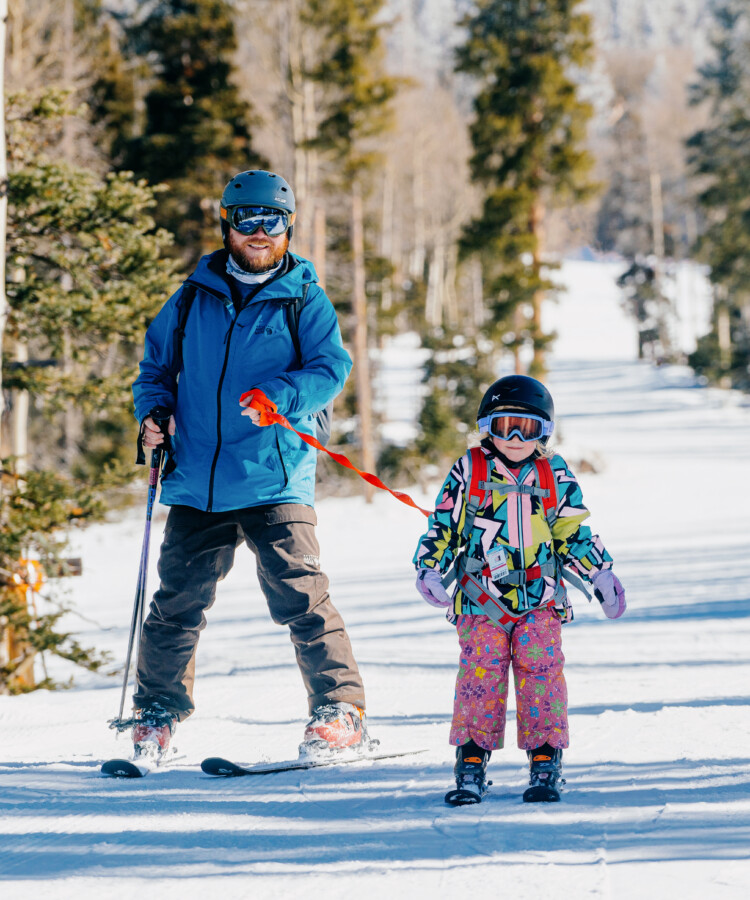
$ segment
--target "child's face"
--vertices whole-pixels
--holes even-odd
[[[515,435],[509,440],[504,440],[492,435],[492,441],[497,450],[512,462],[521,462],[530,456],[534,451],[536,447],[536,442],[532,441],[524,442]]]

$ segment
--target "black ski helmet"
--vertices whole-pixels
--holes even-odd
[[[225,187],[220,200],[220,222],[223,241],[226,243],[230,227],[228,221],[229,209],[239,206],[262,206],[280,210],[288,213],[290,225],[286,233],[291,240],[296,212],[296,202],[291,186],[280,176],[272,172],[257,169],[241,172],[234,176]]]
[[[530,412],[554,423],[555,415],[553,399],[545,386],[539,381],[529,376],[519,375],[510,375],[502,378],[493,383],[485,393],[480,403],[477,415],[477,420],[486,416],[499,407],[506,407]],[[540,439],[542,444],[547,443],[548,437]]]

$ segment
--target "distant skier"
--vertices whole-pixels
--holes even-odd
[[[583,504],[580,487],[563,458],[546,448],[554,427],[554,401],[545,386],[531,377],[514,375],[496,381],[483,396],[476,419],[482,443],[455,462],[442,488],[427,531],[421,538],[414,559],[418,572],[416,586],[423,598],[434,607],[452,607],[461,646],[450,741],[456,747],[456,789],[446,794],[446,803],[457,805],[479,802],[487,790],[486,771],[492,750],[503,748],[510,665],[515,679],[518,746],[528,752],[531,785],[524,794],[524,801],[558,801],[562,778],[562,750],[569,745],[567,698],[560,624],[573,618],[562,578],[562,565],[592,585],[607,618],[619,618],[626,610],[624,588],[611,570],[612,559],[600,541],[583,522],[590,514]],[[452,598],[446,589],[455,581]]]
[[[299,431],[315,434],[315,415],[340,392],[353,364],[343,346],[334,307],[320,286],[312,263],[288,251],[297,207],[292,189],[282,177],[260,169],[238,173],[223,190],[220,207],[224,248],[201,258],[194,273],[161,310],[147,331],[144,356],[133,391],[144,446],[160,447],[166,438],[151,416],[161,406],[173,412],[168,429],[173,445],[162,481],[161,502],[170,506],[159,563],[160,584],[143,627],[137,670],[133,739],[136,755],[160,756],[167,748],[176,724],[192,713],[196,646],[219,581],[231,570],[236,549],[243,541],[255,555],[259,580],[273,620],[289,627],[312,716],[305,730],[302,750],[359,747],[366,733],[364,689],[343,622],[328,594],[328,580],[320,568],[313,502],[317,452],[282,429],[256,427],[259,413],[238,407],[238,399],[249,387],[262,390]],[[292,331],[290,305],[298,309],[298,326]]]

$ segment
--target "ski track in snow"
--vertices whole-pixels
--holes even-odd
[[[328,499],[319,503],[320,541],[334,601],[344,614],[366,683],[371,730],[386,750],[428,748],[422,756],[234,780],[211,779],[198,769],[204,756],[223,755],[246,763],[295,758],[307,707],[286,630],[270,622],[247,551],[239,550],[234,571],[221,586],[198,652],[197,713],[174,736],[183,759],[138,781],[103,780],[97,772],[103,758],[128,755],[128,738],[116,739],[106,725],[120,704],[118,680],[78,672],[73,691],[0,698],[0,893],[3,899],[157,895],[287,898],[411,897],[416,890],[441,898],[471,891],[571,898],[745,898],[750,890],[750,558],[748,543],[750,408],[737,394],[698,387],[688,370],[636,362],[634,325],[620,311],[611,264],[566,263],[561,272],[570,292],[546,310],[547,325],[559,331],[550,381],[558,410],[560,449],[578,471],[595,528],[612,553],[629,598],[627,615],[614,623],[576,595],[576,622],[564,630],[572,740],[565,757],[566,788],[561,804],[524,805],[525,757],[516,747],[512,699],[505,748],[490,762],[491,792],[481,806],[447,809],[441,799],[452,783],[453,752],[447,743],[457,658],[455,632],[414,592],[411,557],[426,520],[384,494],[368,507],[358,498]],[[82,639],[123,659],[144,521],[140,510],[78,536],[85,576],[70,581],[71,598],[82,615],[66,622]],[[381,379],[392,386],[397,419],[406,427],[418,408],[419,378],[403,366],[413,338],[403,335],[383,354]],[[158,512],[152,538],[151,589],[164,513]],[[432,504],[438,484],[429,496],[413,491],[420,506]],[[51,673],[66,678],[71,672],[55,663]],[[582,471],[581,459],[593,463],[598,473]]]

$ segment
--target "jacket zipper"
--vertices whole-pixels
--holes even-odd
[[[523,513],[523,505],[522,500],[523,496],[520,492],[517,496],[517,508],[520,554],[521,570],[525,572],[525,558],[524,535],[523,521],[522,517]],[[519,607],[524,610],[528,608],[528,595],[525,581],[522,585],[523,595],[523,604]],[[518,478],[517,483],[521,483]]]
[[[214,482],[215,474],[222,442],[221,425],[221,394],[223,383],[228,365],[231,338],[233,330],[237,321],[237,315],[231,322],[230,327],[225,339],[226,345],[225,356],[217,390],[217,444],[210,471],[207,512],[212,512]]]

